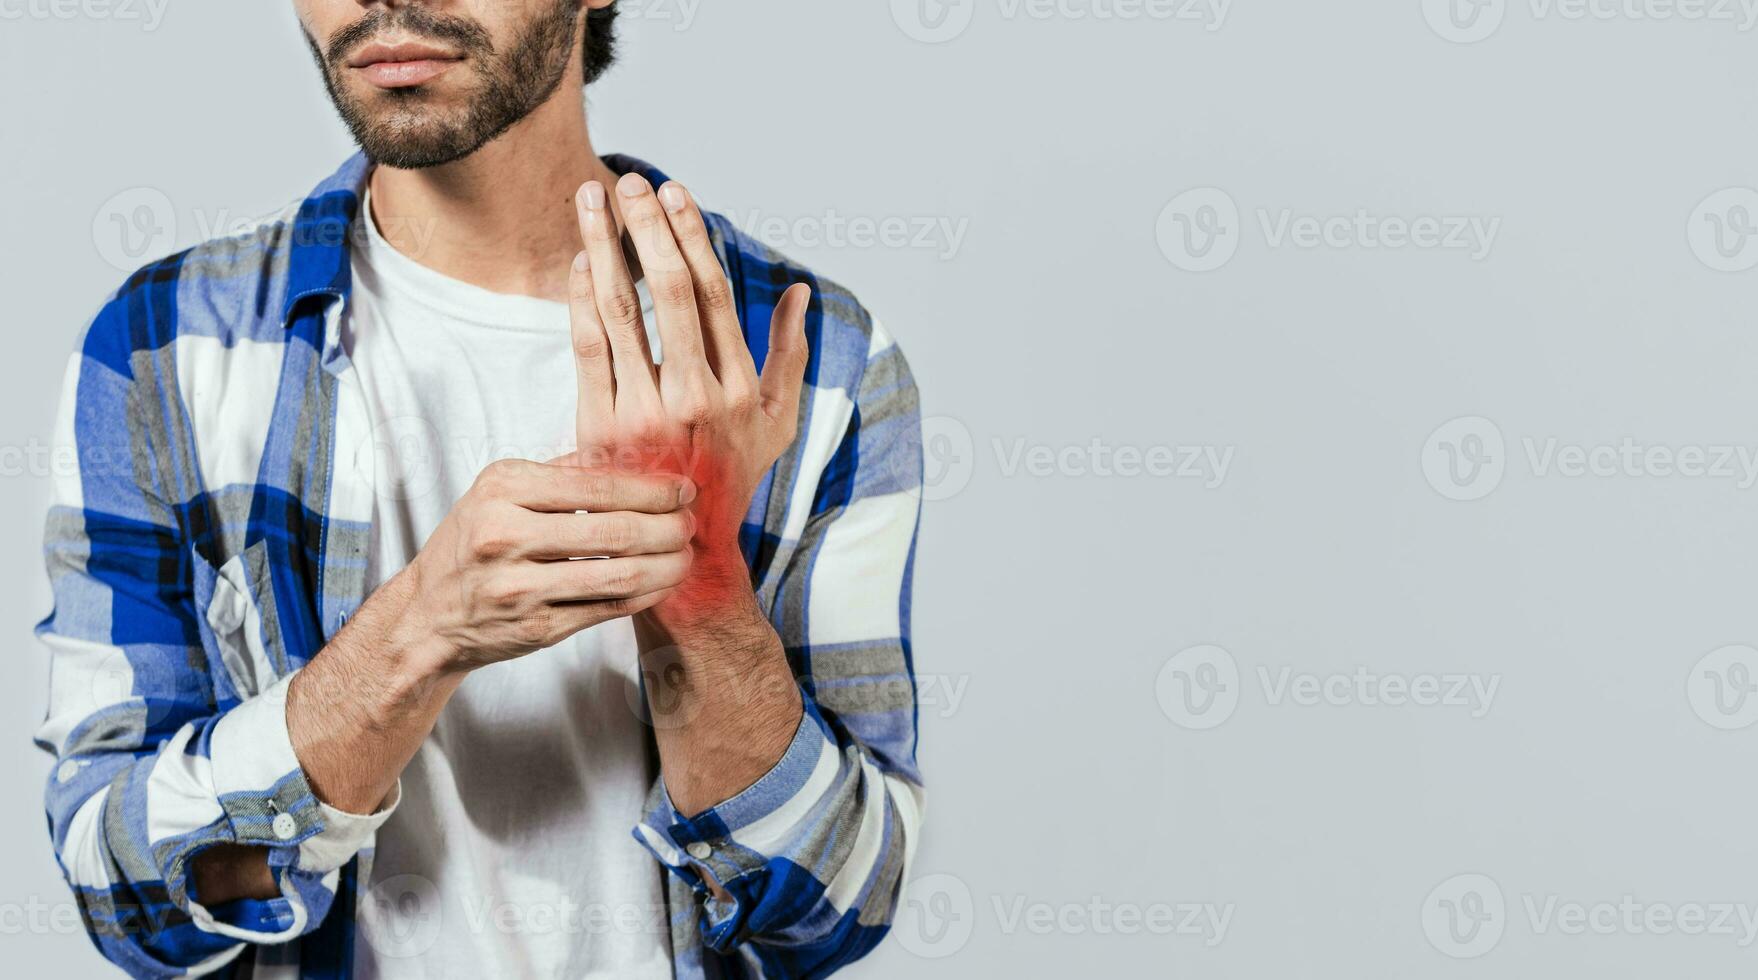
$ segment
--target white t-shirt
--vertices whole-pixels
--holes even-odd
[[[355,968],[364,978],[599,977],[672,977],[662,868],[631,836],[657,771],[649,737],[637,714],[636,643],[627,619],[596,626],[553,648],[476,671],[465,680],[402,776],[402,803],[380,831],[359,910]],[[405,566],[488,462],[504,456],[546,460],[573,450],[576,388],[566,304],[488,291],[439,274],[395,250],[372,223],[369,198],[362,207],[367,233],[352,251],[353,292],[347,328],[373,420],[379,464],[369,582],[375,588]],[[641,289],[651,334],[652,306]]]

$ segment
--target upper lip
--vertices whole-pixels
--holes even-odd
[[[347,60],[348,67],[357,68],[379,63],[409,62],[427,60],[459,60],[463,55],[435,45],[421,42],[410,41],[397,43],[371,42],[358,50]]]

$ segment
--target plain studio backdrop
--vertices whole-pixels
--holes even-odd
[[[913,608],[929,818],[893,936],[849,975],[1267,977],[1746,976],[1758,961],[1758,724],[1758,353],[1758,64],[1750,3],[1199,0],[905,0],[856,4],[625,0],[622,60],[589,97],[598,147],[649,158],[756,235],[853,289],[903,344],[922,388],[929,476]],[[9,349],[0,361],[0,579],[10,666],[0,689],[0,951],[12,976],[111,976],[82,933],[51,854],[39,800],[50,762],[29,741],[43,713],[48,665],[30,630],[49,608],[39,548],[63,359],[105,294],[140,262],[238,227],[297,199],[350,152],[285,2],[0,0],[0,254]]]

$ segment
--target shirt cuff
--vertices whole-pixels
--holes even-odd
[[[660,779],[651,810],[633,834],[659,861],[705,898],[709,943],[716,945],[729,941],[751,890],[742,880],[766,868],[771,856],[789,851],[787,844],[818,825],[825,796],[834,788],[841,764],[840,750],[808,698],[799,726],[783,758],[753,785],[721,804],[690,818],[678,813]],[[732,900],[714,897],[716,891]]]
[[[265,901],[246,900],[227,904],[219,914],[189,899],[191,918],[204,930],[252,942],[280,942],[301,934],[308,924],[308,910],[329,878],[367,844],[400,803],[400,780],[377,813],[356,816],[317,800],[294,753],[286,720],[286,691],[297,671],[222,715],[213,728],[207,745],[215,791],[235,843],[267,847],[269,867],[283,891],[280,897]]]

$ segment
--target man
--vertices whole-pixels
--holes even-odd
[[[886,931],[920,822],[913,679],[907,627],[921,463],[915,386],[896,346],[847,293],[753,243],[644,163],[594,153],[585,125],[583,89],[612,58],[612,0],[295,0],[331,97],[364,152],[277,221],[144,267],[101,310],[70,363],[60,438],[77,448],[78,470],[59,480],[45,540],[56,608],[38,629],[54,656],[51,707],[37,741],[58,757],[46,794],[55,850],[102,953],[135,976],[378,977],[824,975],[867,952]]]

